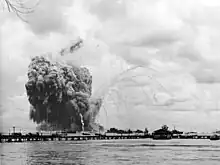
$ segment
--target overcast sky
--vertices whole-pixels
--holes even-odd
[[[31,57],[52,51],[54,59],[60,60],[56,53],[66,46],[73,40],[79,37],[84,38],[84,46],[79,51],[64,58],[89,68],[93,76],[93,94],[105,93],[105,101],[97,120],[106,127],[131,128],[141,128],[148,127],[151,131],[166,123],[171,128],[175,127],[187,131],[214,131],[220,128],[220,94],[220,45],[220,0],[106,0],[68,0],[64,2],[59,0],[41,0],[34,13],[25,17],[29,24],[22,21],[12,13],[5,12],[0,14],[1,37],[1,68],[0,72],[1,80],[0,88],[1,92],[0,117],[2,128],[5,132],[14,125],[20,128],[28,130],[34,130],[36,126],[29,118],[29,105],[25,91],[24,85],[27,80],[27,68]],[[125,70],[132,67],[137,68],[126,72]]]

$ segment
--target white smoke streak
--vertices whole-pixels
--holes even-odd
[[[82,127],[82,131],[84,131],[84,124],[83,117],[81,113],[79,113],[81,121]]]

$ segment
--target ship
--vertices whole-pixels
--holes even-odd
[[[157,140],[168,140],[172,139],[172,132],[167,129],[161,129],[154,131],[152,134],[152,139]]]
[[[151,137],[155,140],[168,140],[172,139],[172,136],[170,135],[163,134],[159,135],[154,135]]]
[[[210,140],[220,140],[220,136],[216,135],[212,135],[210,138]]]

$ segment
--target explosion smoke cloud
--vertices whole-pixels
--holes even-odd
[[[102,103],[102,99],[96,99],[91,97],[92,89],[92,76],[87,68],[81,67],[70,66],[50,61],[42,56],[38,56],[33,58],[28,68],[28,81],[25,85],[29,101],[31,105],[30,112],[30,119],[37,123],[42,123],[46,122],[51,125],[56,125],[56,129],[69,129],[78,131],[95,129],[95,118],[100,108]]]

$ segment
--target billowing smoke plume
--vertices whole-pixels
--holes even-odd
[[[28,81],[25,85],[29,101],[31,105],[30,112],[30,119],[37,123],[47,123],[57,129],[62,129],[77,130],[77,131],[97,129],[100,125],[95,124],[95,118],[98,113],[102,103],[102,100],[100,99],[91,98],[92,88],[92,77],[88,69],[83,67],[78,67],[61,64],[57,62],[53,62],[42,56],[38,56],[33,58],[28,68]]]

